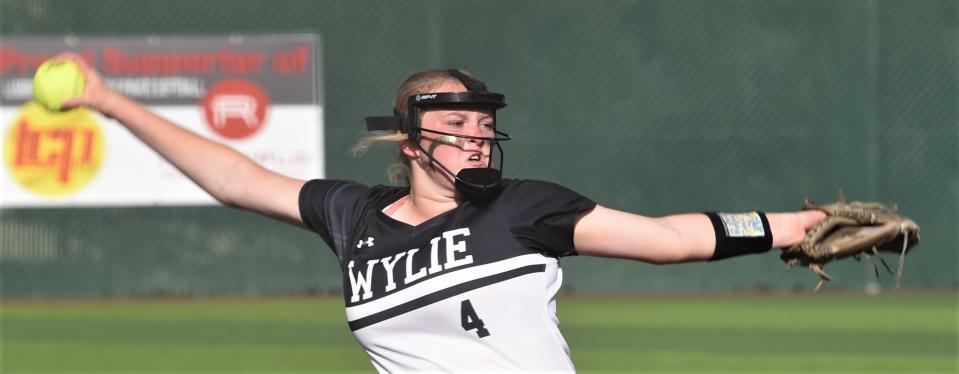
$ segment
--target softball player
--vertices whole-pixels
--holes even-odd
[[[484,83],[459,70],[438,70],[414,74],[399,88],[392,116],[367,118],[368,129],[382,132],[362,142],[361,148],[376,142],[391,141],[397,148],[396,178],[406,182],[404,187],[372,186],[341,180],[298,180],[270,172],[233,150],[184,130],[107,87],[98,74],[74,54],[62,56],[80,63],[88,83],[83,95],[64,103],[68,106],[86,105],[116,119],[222,203],[255,211],[315,231],[335,253],[343,272],[344,299],[349,326],[376,369],[382,372],[431,371],[574,371],[569,349],[558,327],[555,298],[563,280],[558,258],[575,254],[633,259],[657,264],[711,260],[764,251],[797,243],[824,214],[817,211],[782,213],[693,213],[654,218],[613,210],[558,185],[541,181],[502,179],[494,159],[502,165],[501,143],[510,137],[496,128],[496,111],[506,106],[505,96],[488,91]]]

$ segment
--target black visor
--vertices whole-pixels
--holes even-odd
[[[413,134],[417,132],[421,127],[419,123],[421,114],[424,109],[459,108],[473,108],[490,109],[495,114],[495,110],[507,107],[504,96],[500,94],[476,92],[457,92],[453,93],[438,93],[418,94],[409,97],[407,101],[407,117],[397,115],[391,116],[366,117],[367,131],[398,131]]]

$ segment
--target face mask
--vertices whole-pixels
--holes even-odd
[[[470,77],[458,70],[448,70],[449,74],[457,78],[468,90],[467,92],[445,93],[427,93],[410,96],[407,101],[407,116],[396,115],[387,117],[366,117],[367,129],[371,131],[398,131],[409,134],[410,140],[430,158],[431,162],[453,178],[457,192],[466,200],[484,200],[496,195],[502,187],[501,171],[494,168],[492,154],[487,168],[466,168],[455,174],[432,156],[432,152],[438,145],[445,144],[461,147],[469,140],[480,140],[484,146],[489,141],[491,153],[494,148],[499,151],[500,158],[499,167],[502,168],[504,156],[499,142],[511,139],[509,135],[495,129],[495,111],[506,106],[505,96],[488,92],[484,83]],[[421,128],[420,118],[423,110],[443,108],[476,108],[490,110],[494,120],[494,137],[479,137],[455,134]],[[433,140],[428,152],[420,143],[422,132],[426,132],[441,135]]]

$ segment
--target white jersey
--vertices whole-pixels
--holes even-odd
[[[306,183],[300,197],[303,220],[323,237],[335,251],[342,267],[346,312],[350,328],[377,370],[384,372],[439,371],[574,371],[569,349],[560,331],[554,300],[563,280],[558,257],[572,254],[572,227],[578,214],[595,206],[594,202],[552,183],[508,180],[502,192],[491,202],[480,205],[467,203],[415,227],[388,218],[381,210],[409,191],[393,187],[367,187],[352,182],[317,181]]]

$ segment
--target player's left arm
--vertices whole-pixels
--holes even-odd
[[[649,217],[616,210],[597,205],[594,209],[580,216],[574,230],[574,244],[578,254],[585,255],[633,259],[656,264],[662,264],[709,260],[713,255],[716,244],[716,236],[712,223],[707,215],[700,213],[682,214],[659,217]],[[807,230],[825,217],[824,212],[811,210],[796,212],[766,214],[772,234],[772,248],[779,248],[791,246],[801,241]]]

